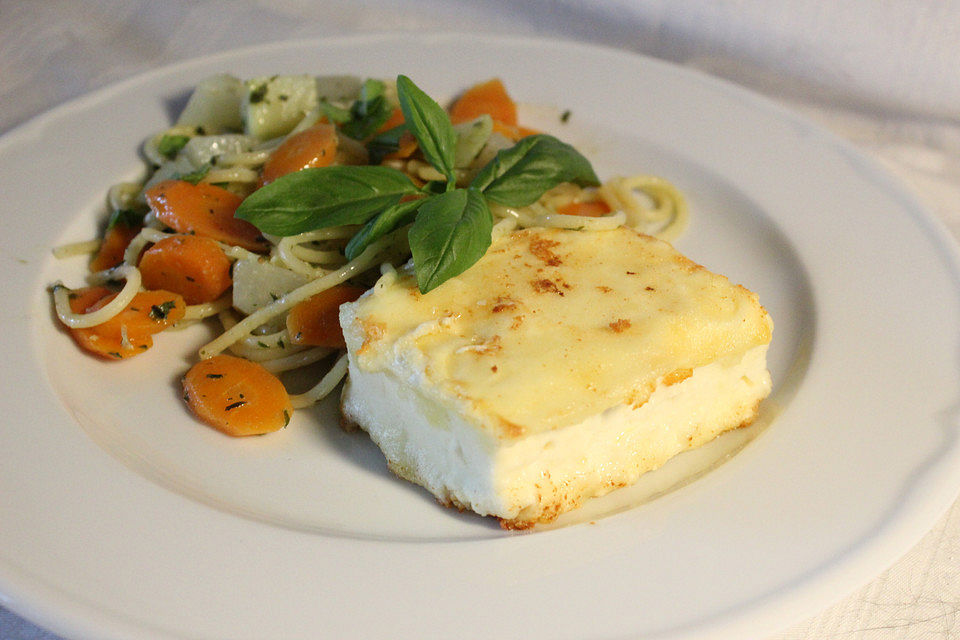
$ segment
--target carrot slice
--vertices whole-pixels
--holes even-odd
[[[289,311],[286,322],[291,341],[295,344],[322,346],[342,349],[346,346],[339,320],[339,309],[341,304],[356,300],[364,293],[364,289],[347,285],[338,285],[313,296],[295,306]]]
[[[307,168],[328,166],[336,159],[338,138],[334,125],[322,122],[289,137],[274,151],[264,165],[260,181],[261,187],[282,176]]]
[[[221,354],[208,359],[203,360],[191,367],[182,380],[184,399],[193,413],[207,424],[226,434],[233,436],[257,435],[275,431],[287,425],[293,410],[288,393],[279,379],[259,364],[242,358]]]
[[[84,349],[102,357],[113,359],[124,359],[146,351],[153,345],[152,335],[182,319],[186,306],[182,296],[166,291],[145,291],[137,294],[126,308],[107,322],[87,328],[71,329],[71,333],[77,343]],[[95,296],[98,292],[90,291],[70,300],[74,312],[81,312],[80,305]],[[98,299],[81,311],[91,312],[101,308],[112,300],[116,294],[111,293]]]
[[[384,156],[384,160],[397,159],[405,159],[411,157],[418,147],[418,142],[412,133],[405,131],[400,135],[397,150],[390,153]]]
[[[246,221],[234,218],[235,212],[243,198],[224,189],[208,183],[193,184],[182,180],[169,180],[158,183],[146,191],[145,195],[150,208],[161,222],[179,233],[200,235],[228,244],[242,247],[252,251],[268,251],[269,245],[256,227]]]
[[[399,107],[395,107],[390,116],[376,132],[378,134],[388,131],[405,123],[405,118],[402,111]]]
[[[610,213],[611,209],[604,200],[592,200],[588,201],[573,201],[556,209],[558,214],[594,217],[599,217]]]
[[[107,229],[98,252],[89,265],[90,270],[94,272],[112,268],[118,266],[122,261],[127,247],[135,236],[141,231],[141,226],[129,226],[122,224],[116,224]]]
[[[114,293],[111,289],[103,286],[94,286],[74,290],[70,292],[68,297],[70,309],[74,313],[84,313],[97,302],[103,298]]]
[[[231,262],[217,243],[209,238],[187,235],[177,235],[161,239],[144,253],[139,264],[144,288],[154,290],[167,290],[181,295],[187,304],[198,304],[217,300],[232,284],[230,272]]]
[[[525,137],[536,134],[541,132],[534,129],[517,125],[509,125],[497,120],[493,120],[493,131],[498,133],[515,142]]]
[[[449,111],[451,120],[454,124],[474,119],[483,114],[488,114],[495,120],[507,125],[516,126],[517,122],[517,108],[515,103],[509,95],[500,79],[496,78],[477,84],[467,90],[454,102]]]

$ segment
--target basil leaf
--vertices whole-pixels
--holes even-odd
[[[341,131],[347,136],[357,140],[364,140],[372,135],[388,120],[391,113],[391,109],[387,100],[383,97],[378,97],[365,108],[366,115],[359,117],[355,117],[349,121],[341,125]]]
[[[334,105],[324,99],[322,99],[319,104],[319,109],[323,116],[327,118],[331,122],[338,124],[342,124],[348,122],[352,116],[350,110]]]
[[[209,172],[212,167],[211,163],[207,163],[194,171],[185,173],[175,173],[171,178],[189,182],[195,185],[202,181]]]
[[[145,214],[143,211],[136,211],[132,209],[118,209],[113,211],[108,220],[107,226],[107,230],[119,225],[131,229],[142,226]]]
[[[417,209],[424,203],[424,199],[414,199],[416,200],[403,201],[389,207],[367,222],[365,226],[351,238],[345,248],[345,255],[348,260],[352,260],[361,254],[370,244],[391,232],[413,221]]]
[[[550,135],[538,134],[523,138],[515,146],[500,151],[475,177],[469,186],[481,190],[486,197],[501,204],[516,207],[526,206],[533,203],[546,191],[563,182],[572,182],[581,186],[596,186],[600,183],[588,160],[571,146]]]
[[[385,156],[398,150],[401,137],[407,130],[406,124],[403,124],[386,131],[375,136],[367,143],[366,147],[368,152],[370,164],[377,165],[381,163]]]
[[[359,101],[360,105],[357,109],[362,109],[364,103],[368,103],[384,95],[386,88],[384,82],[378,79],[367,78],[361,87]]]
[[[417,276],[418,288],[425,294],[450,278],[462,273],[482,257],[491,243],[492,216],[485,199],[476,189],[457,189],[427,198],[420,207],[415,221],[409,232],[409,240]]]
[[[447,114],[436,102],[420,89],[406,76],[400,75],[397,79],[398,96],[407,126],[416,139],[422,152],[429,163],[448,179],[448,188],[453,188],[455,181],[454,168],[455,160],[456,134]]]
[[[429,180],[420,187],[421,192],[428,194],[440,194],[447,191],[447,184],[445,181],[437,180]]]
[[[363,140],[374,134],[390,117],[392,109],[385,95],[385,87],[380,80],[367,79],[362,86],[359,99],[352,106],[349,113],[350,119],[341,125],[341,131],[346,135],[357,140]]]
[[[182,135],[174,135],[164,134],[158,143],[157,150],[165,157],[169,159],[174,159],[179,152],[190,140],[190,136]]]
[[[283,176],[254,192],[244,200],[238,208],[235,217],[249,221],[264,233],[281,236],[294,235],[319,228],[349,224],[361,224],[383,210],[397,203],[402,196],[420,192],[404,173],[388,167],[358,166],[346,165],[305,169]]]

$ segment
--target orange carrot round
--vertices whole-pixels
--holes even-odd
[[[402,111],[399,107],[395,107],[391,113],[390,117],[380,126],[376,133],[382,133],[399,126],[405,123],[405,118]]]
[[[103,286],[93,286],[70,291],[68,298],[70,308],[73,313],[85,313],[96,303],[105,297],[113,295],[115,291]]]
[[[611,209],[604,200],[589,200],[587,201],[573,201],[557,208],[557,213],[567,215],[571,215],[593,217],[598,217],[610,213]]]
[[[451,120],[454,124],[471,120],[483,114],[489,114],[494,121],[498,121],[506,125],[517,126],[517,106],[506,90],[501,80],[496,78],[475,85],[468,89],[454,102],[449,111]]]
[[[91,327],[70,330],[76,342],[85,350],[108,359],[123,359],[137,355],[149,349],[153,344],[152,335],[161,331],[183,318],[186,304],[180,295],[167,291],[144,291],[137,294],[126,308],[108,321]],[[102,295],[84,308],[80,307],[100,293],[94,289],[90,291],[83,290],[81,295],[70,300],[71,306],[75,313],[96,311],[112,300],[116,294]]]
[[[286,322],[291,341],[295,344],[322,346],[342,349],[346,347],[339,319],[339,308],[343,303],[354,301],[364,293],[364,289],[347,285],[338,285],[313,296],[296,305],[289,311]]]
[[[418,142],[412,133],[405,131],[399,137],[397,150],[390,153],[384,156],[385,160],[405,159],[411,157],[418,148]]]
[[[139,264],[144,288],[166,290],[180,294],[187,304],[198,304],[213,301],[220,297],[232,284],[230,272],[231,263],[218,244],[209,238],[187,235],[178,235],[164,238],[143,253]]]
[[[242,200],[240,196],[215,185],[204,183],[193,184],[182,180],[168,180],[156,184],[145,192],[147,202],[159,221],[179,233],[199,235],[253,251],[267,251],[270,247],[257,228],[248,222],[234,217],[235,212]]]
[[[288,423],[293,410],[288,393],[279,379],[259,364],[242,358],[221,354],[208,359],[203,360],[191,367],[182,380],[184,399],[191,410],[198,418],[220,431],[231,436],[258,435],[278,430]]]
[[[274,151],[264,165],[260,181],[263,186],[284,175],[308,168],[328,166],[336,159],[338,140],[335,125],[322,122],[289,137]]]
[[[98,252],[89,265],[90,270],[94,272],[112,268],[118,266],[122,261],[127,247],[135,236],[141,231],[141,226],[129,226],[122,224],[116,224],[107,229]]]

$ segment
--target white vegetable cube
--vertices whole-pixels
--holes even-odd
[[[283,75],[278,76],[254,78],[246,82],[246,91],[242,103],[243,118],[246,134],[262,140],[271,139],[287,134],[302,120],[304,116],[318,107],[317,83],[315,77],[310,75]]]
[[[236,261],[233,267],[233,307],[245,314],[251,314],[306,283],[307,277],[284,268],[274,265],[262,258],[247,258]]]
[[[240,131],[243,125],[241,117],[241,105],[245,92],[244,82],[228,74],[219,74],[201,81],[194,90],[176,124],[202,128],[205,133],[210,134],[228,131]]]

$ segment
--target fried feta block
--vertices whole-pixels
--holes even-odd
[[[755,294],[692,262],[664,242],[622,227],[613,231],[589,232],[554,229],[525,229],[496,239],[484,257],[466,272],[421,295],[410,266],[386,275],[357,302],[342,305],[340,318],[349,352],[349,375],[340,406],[344,419],[365,429],[384,453],[391,471],[433,493],[441,503],[497,517],[505,528],[524,528],[554,519],[587,499],[630,484],[684,450],[699,447],[725,431],[751,423],[772,385],[765,358],[774,325]]]

